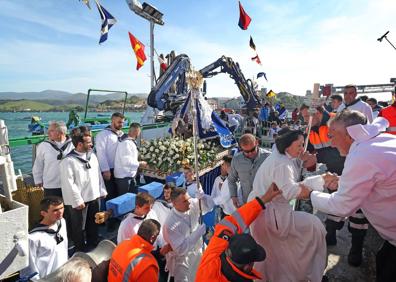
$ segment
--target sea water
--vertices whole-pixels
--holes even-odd
[[[69,116],[69,112],[0,112],[0,119],[4,120],[8,130],[8,135],[9,139],[19,137],[31,136],[31,134],[28,130],[28,124],[30,124],[32,116],[38,116],[42,119],[41,121],[46,124],[50,121],[62,121],[67,122]],[[20,146],[11,148],[11,155],[16,172],[20,169],[24,173],[30,173],[32,166],[32,145],[28,145],[24,146]],[[126,112],[125,115],[133,122],[139,122],[143,112]],[[111,116],[112,112],[100,112],[102,113],[89,112],[86,117],[96,117],[99,113],[101,117],[106,116]],[[85,113],[78,113],[81,119]]]

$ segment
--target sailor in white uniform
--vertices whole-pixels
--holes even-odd
[[[66,125],[62,122],[55,122],[50,122],[48,129],[48,139],[40,144],[37,149],[35,161],[32,170],[34,181],[37,186],[42,186],[44,189],[44,195],[47,196],[52,195],[62,197],[61,184],[59,176],[60,172],[60,162],[74,147],[70,138],[66,135],[67,131]]]
[[[132,236],[136,235],[139,228],[144,219],[154,219],[158,221],[156,214],[152,211],[152,207],[154,202],[154,198],[146,192],[141,192],[136,195],[135,209],[130,213],[125,216],[120,225],[118,231],[117,238],[117,242],[119,245],[122,241],[131,239]]]
[[[369,104],[368,104],[360,99],[356,99],[357,95],[357,91],[356,86],[352,85],[346,85],[344,91],[344,104],[342,104],[338,107],[337,112],[340,112],[345,109],[354,110],[358,111],[364,114],[370,124],[373,120],[373,114],[372,109]]]
[[[125,118],[123,114],[117,112],[112,114],[111,121],[111,125],[105,128],[105,129],[98,133],[95,139],[95,144],[96,152],[100,167],[108,194],[107,201],[120,195],[117,194],[116,186],[114,178],[114,164],[117,146],[124,134],[121,130],[123,126]]]
[[[163,227],[163,232],[164,240],[171,245],[172,251],[166,255],[167,263],[167,268],[169,271],[169,275],[174,277],[175,282],[185,281],[186,282],[195,280],[195,276],[202,254],[203,243],[202,238],[206,231],[206,225],[199,223],[200,212],[199,205],[199,199],[201,199],[202,213],[204,214],[212,209],[214,205],[210,196],[204,194],[201,188],[196,195],[198,198],[190,198],[187,192],[184,188],[174,188],[171,193],[172,202],[174,206]]]
[[[71,206],[71,214],[70,218],[72,227],[71,236],[75,244],[76,250],[82,251],[86,250],[83,231],[85,230],[88,247],[92,247],[96,246],[98,238],[98,225],[94,222],[95,215],[99,210],[99,198],[104,198],[107,194],[106,189],[101,175],[98,161],[95,155],[92,151],[92,141],[91,134],[87,127],[82,126],[73,130],[71,136],[75,149],[71,151],[61,163],[61,185],[65,205]]]
[[[136,140],[139,136],[141,132],[140,124],[136,123],[131,123],[129,128],[128,135],[124,135],[122,139],[119,143],[117,147],[115,155],[114,168],[114,175],[117,188],[117,195],[119,196],[124,194],[128,192],[137,194],[138,190],[136,184],[135,178],[139,167],[144,167],[148,164],[146,162],[138,160],[139,151],[136,142]]]
[[[68,241],[65,221],[63,217],[64,206],[61,198],[54,196],[47,196],[40,202],[40,206],[42,219],[39,224],[30,231],[28,236],[29,244],[29,266],[21,271],[21,276],[29,276],[35,273],[37,273],[31,280],[37,280],[42,278],[57,270],[61,266],[68,261]]]

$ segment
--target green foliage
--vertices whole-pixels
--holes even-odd
[[[34,101],[26,100],[17,100],[15,101],[9,101],[4,103],[0,105],[0,111],[6,112],[7,111],[49,111],[54,109],[54,107],[48,104]]]

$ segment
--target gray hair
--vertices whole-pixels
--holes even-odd
[[[81,258],[77,257],[73,257],[61,267],[59,272],[56,273],[56,275],[52,281],[67,282],[90,282],[92,278],[92,274],[91,269],[89,263],[85,260]]]
[[[350,126],[358,124],[363,124],[361,125],[367,124],[367,119],[365,115],[358,111],[354,110],[345,109],[337,114],[334,118],[329,121],[330,125],[332,123],[337,123],[342,124],[342,125],[345,129]]]
[[[49,126],[55,126],[56,131],[62,134],[66,135],[67,133],[67,129],[66,124],[62,121],[50,121],[49,124]]]

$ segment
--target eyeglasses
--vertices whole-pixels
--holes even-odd
[[[249,154],[255,151],[256,151],[257,147],[257,145],[252,148],[253,149],[247,150],[243,150],[242,148],[243,153],[245,154]]]

